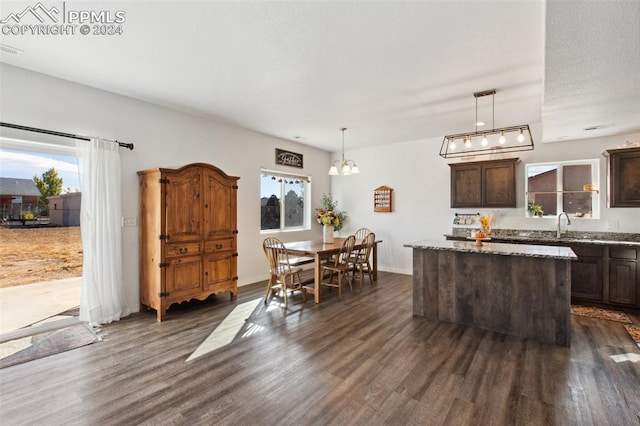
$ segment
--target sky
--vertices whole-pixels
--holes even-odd
[[[63,193],[67,192],[67,187],[74,191],[80,189],[80,183],[78,167],[78,158],[71,156],[67,156],[42,153],[28,152],[0,149],[0,177],[9,177],[16,178],[31,179],[35,176],[41,177],[43,173],[53,167],[63,179]]]

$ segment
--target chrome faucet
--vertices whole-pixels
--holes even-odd
[[[569,217],[566,212],[562,212],[558,215],[557,222],[557,238],[561,238],[562,233],[561,230],[561,216],[564,214],[566,218],[567,224],[567,226],[571,225],[571,222]]]

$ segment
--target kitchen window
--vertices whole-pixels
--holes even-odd
[[[260,181],[261,195],[260,203],[261,209],[261,231],[265,232],[309,229],[310,210],[309,206],[310,192],[310,180],[309,176],[298,175],[262,169]]]
[[[599,204],[599,166],[598,159],[585,160],[527,164],[525,168],[526,178],[525,186],[527,213],[528,217],[555,217],[563,211],[575,218],[599,218],[598,208]]]

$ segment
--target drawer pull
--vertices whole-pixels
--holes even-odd
[[[179,253],[184,254],[188,252],[188,248],[180,248],[179,251]]]

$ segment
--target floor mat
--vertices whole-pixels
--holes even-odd
[[[616,311],[605,309],[592,307],[588,307],[579,305],[571,305],[571,313],[575,315],[585,316],[595,318],[602,319],[624,323],[631,324],[632,322],[628,315],[621,311]]]
[[[640,350],[640,327],[633,325],[629,325],[625,324],[624,326],[628,333],[631,337],[638,347]]]
[[[0,345],[0,368],[3,368],[73,349],[93,343],[100,339],[89,325],[85,323],[79,323],[74,325],[5,342]]]

